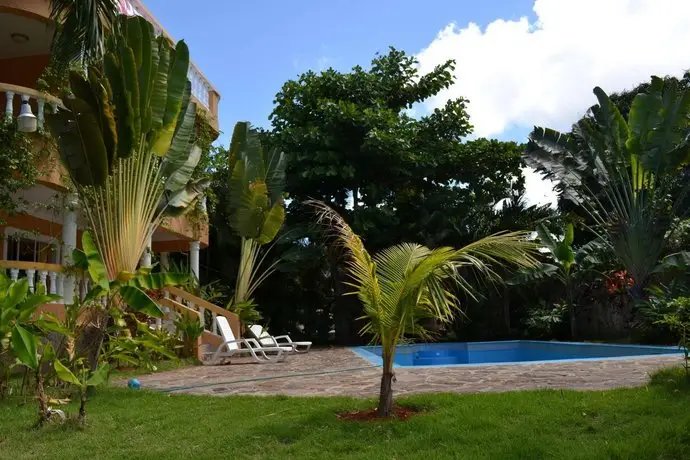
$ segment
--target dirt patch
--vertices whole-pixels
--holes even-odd
[[[376,408],[360,411],[346,412],[338,413],[337,418],[341,420],[350,421],[362,421],[366,422],[377,421],[384,421],[394,419],[403,421],[407,420],[411,417],[424,411],[424,409],[420,408],[410,407],[395,405],[393,408],[392,413],[390,417],[381,417],[378,413],[378,409]]]

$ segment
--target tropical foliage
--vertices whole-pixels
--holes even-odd
[[[366,322],[360,333],[371,335],[373,341],[382,343],[383,370],[378,410],[380,415],[389,416],[392,409],[393,362],[397,345],[409,337],[428,339],[431,335],[424,326],[424,321],[430,319],[446,323],[450,322],[459,308],[458,299],[453,290],[457,287],[461,293],[474,297],[478,295],[467,277],[468,270],[490,280],[499,280],[496,265],[514,265],[518,267],[531,267],[535,265],[534,244],[527,241],[527,234],[523,232],[496,234],[477,241],[461,249],[443,247],[432,249],[417,244],[402,243],[383,250],[371,256],[360,239],[340,215],[321,202],[311,202],[318,214],[318,220],[332,229],[334,237],[347,251],[346,265],[351,287],[363,305]]]
[[[538,242],[548,254],[549,260],[540,264],[536,267],[520,271],[508,281],[509,284],[518,285],[548,279],[558,280],[565,287],[565,304],[569,315],[570,333],[573,338],[577,338],[574,290],[575,270],[585,270],[585,267],[593,265],[597,262],[595,252],[605,253],[606,249],[598,240],[594,240],[586,245],[576,249],[572,246],[575,239],[574,224],[569,222],[564,225],[563,233],[560,237],[553,235],[544,223],[540,223],[535,230],[538,238]],[[554,312],[558,311],[558,308],[554,308]]]
[[[230,226],[241,239],[239,268],[237,274],[234,295],[230,306],[239,305],[244,311],[253,304],[252,297],[257,288],[275,269],[277,262],[262,268],[267,253],[261,254],[260,247],[273,241],[281,228],[285,219],[283,192],[285,179],[286,160],[283,153],[274,148],[265,153],[257,131],[253,130],[247,122],[239,122],[235,127],[230,145],[227,170],[231,171],[228,181]]]
[[[287,160],[285,191],[289,197],[285,226],[266,262],[282,259],[268,289],[259,289],[255,294],[261,311],[281,333],[308,334],[326,340],[335,320],[335,339],[342,344],[353,344],[359,339],[355,322],[362,309],[355,298],[340,295],[348,290],[339,248],[323,244],[319,229],[312,226],[312,212],[302,204],[309,199],[319,199],[338,211],[367,243],[368,249],[376,251],[403,241],[416,241],[427,246],[461,246],[496,231],[493,210],[511,191],[524,189],[521,172],[521,148],[517,143],[485,139],[465,140],[472,132],[465,98],[459,98],[425,116],[410,117],[409,107],[427,102],[453,83],[454,61],[444,62],[426,75],[419,73],[414,57],[395,48],[374,56],[370,63],[344,71],[329,69],[320,72],[308,71],[285,83],[278,93],[271,117],[271,130],[263,133],[262,142],[267,147],[274,147],[285,153]],[[228,266],[226,253],[237,251],[238,243],[211,229],[212,246],[223,243],[228,249],[221,255],[210,254],[211,267],[233,281],[236,274]],[[225,196],[222,185],[216,195]],[[217,215],[211,215],[211,222],[217,222]],[[285,298],[295,299],[288,305]]]
[[[35,183],[37,172],[36,166],[38,157],[35,147],[32,143],[32,139],[28,134],[17,131],[15,123],[0,122],[0,170],[6,172],[0,184],[0,209],[9,214],[17,212],[20,208],[16,193],[20,190],[30,187]],[[6,222],[0,214],[0,224]]]
[[[70,86],[74,95],[63,100],[67,108],[48,118],[53,133],[57,139],[61,157],[77,189],[97,245],[103,257],[110,280],[123,271],[133,273],[152,234],[167,213],[177,215],[192,206],[208,183],[204,180],[188,183],[201,154],[192,145],[196,111],[195,104],[190,103],[191,86],[187,79],[190,52],[182,40],[173,48],[163,36],[155,38],[153,26],[142,18],[118,18],[120,38],[109,43],[103,62],[89,65],[87,78],[74,71],[70,77]]]
[[[531,134],[525,157],[526,162],[550,178],[557,180],[565,197],[577,205],[591,222],[590,229],[608,246],[635,281],[635,285],[631,292],[637,297],[641,296],[665,251],[667,235],[687,212],[683,205],[683,199],[687,191],[687,180],[678,192],[678,176],[690,158],[688,135],[690,131],[690,91],[680,88],[676,80],[667,81],[654,77],[647,93],[640,93],[635,96],[626,121],[616,106],[601,88],[593,89],[599,103],[590,108],[589,115],[577,123],[570,134],[562,134],[547,128],[536,128]]]
[[[64,64],[74,60],[83,63],[99,59],[103,56],[106,38],[115,29],[118,4],[118,0],[50,0],[50,17],[56,25],[56,31],[53,38],[51,50],[52,60]]]
[[[28,280],[24,279],[14,282],[10,281],[4,274],[0,274],[0,399],[7,394],[10,373],[13,367],[19,363],[35,370],[38,369],[40,359],[39,352],[39,338],[41,334],[40,324],[35,321],[35,314],[38,307],[44,304],[59,299],[56,295],[45,294],[45,290],[40,288],[34,293],[29,292]]]

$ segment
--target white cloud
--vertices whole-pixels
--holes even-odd
[[[471,100],[468,109],[477,136],[497,136],[508,130],[519,129],[529,130],[534,124],[566,130],[595,102],[591,89],[598,85],[609,93],[633,87],[653,75],[679,75],[690,66],[690,0],[535,0],[533,9],[538,20],[532,23],[525,17],[515,20],[496,19],[483,30],[473,22],[462,28],[453,23],[441,30],[433,41],[417,55],[421,74],[430,71],[436,65],[452,58],[456,60],[455,84],[428,102],[428,110],[443,105],[447,99],[462,96]]]

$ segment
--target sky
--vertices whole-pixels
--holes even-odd
[[[422,74],[448,59],[456,59],[455,84],[415,110],[422,114],[444,104],[447,99],[462,96],[470,100],[468,109],[476,136],[524,142],[534,124],[566,131],[595,101],[591,88],[598,85],[609,93],[633,87],[653,75],[679,75],[690,66],[690,0],[312,0],[238,2],[233,0],[198,0],[192,3],[179,0],[143,0],[146,5],[175,39],[184,38],[190,47],[192,59],[221,94],[219,114],[222,144],[228,144],[228,136],[236,122],[245,120],[267,128],[274,98],[284,82],[311,69],[317,71],[332,67],[345,72],[355,65],[367,66],[376,52],[386,52],[390,45],[417,57]],[[537,175],[527,170],[527,198],[530,203],[546,203],[554,200],[551,184],[541,181]]]

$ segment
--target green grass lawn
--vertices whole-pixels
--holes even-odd
[[[426,407],[426,412],[405,422],[344,422],[336,418],[336,412],[371,407],[374,402],[344,398],[230,397],[172,396],[160,393],[114,388],[102,388],[91,397],[87,412],[87,427],[83,430],[68,426],[32,429],[36,409],[33,403],[19,407],[16,400],[0,404],[0,458],[14,459],[61,458],[142,458],[185,458],[406,459],[481,458],[506,459],[575,458],[690,459],[690,387],[683,383],[680,373],[668,371],[656,376],[648,387],[601,392],[539,391],[473,395],[438,394],[400,398],[402,404]]]

